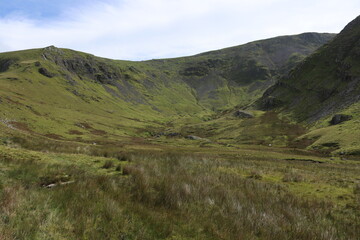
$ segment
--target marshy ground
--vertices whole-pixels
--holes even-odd
[[[173,144],[161,145],[157,139],[157,143],[147,144],[125,144],[121,146],[89,146],[86,154],[74,153],[79,146],[71,146],[74,152],[68,147],[68,153],[42,152],[4,146],[0,146],[0,239],[308,239],[360,239],[360,160],[326,156],[303,150],[252,145],[237,145],[232,147],[212,144],[201,145],[191,144],[176,147],[173,139]]]

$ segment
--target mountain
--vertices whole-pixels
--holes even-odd
[[[299,122],[311,125],[313,131],[305,136],[314,140],[312,147],[319,148],[341,149],[341,152],[345,151],[351,151],[358,148],[359,144],[358,137],[359,131],[357,125],[360,116],[359,113],[360,107],[359,103],[360,95],[360,17],[358,17],[348,24],[333,40],[319,48],[316,52],[307,58],[286,76],[282,78],[273,86],[266,91],[258,103],[262,109],[267,110],[275,109],[280,112]]]
[[[334,37],[334,34],[305,33],[300,35],[279,37],[250,43],[244,45],[187,57],[136,62],[105,59],[88,54],[67,49],[62,49],[51,46],[46,48],[4,53],[0,53],[0,118],[4,131],[13,130],[18,132],[61,140],[91,141],[112,141],[126,137],[142,136],[152,129],[160,128],[172,121],[179,119],[202,119],[218,110],[230,109],[236,106],[247,106],[262,95],[265,90],[311,53]],[[185,120],[180,122],[187,124]]]
[[[334,37],[334,34],[306,33],[294,36],[285,36],[253,42],[239,46],[205,53],[190,57],[165,60],[158,60],[164,65],[165,69],[172,69],[177,65],[181,67],[176,70],[180,74],[175,78],[180,78],[195,90],[195,94],[200,103],[208,108],[223,109],[227,109],[232,106],[249,104],[260,96],[262,92],[275,83],[278,78],[289,71],[293,67],[311,53]]]

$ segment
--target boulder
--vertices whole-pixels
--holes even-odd
[[[352,116],[351,115],[341,114],[337,114],[333,116],[330,122],[331,125],[336,125],[346,121],[348,121],[352,119]]]
[[[16,63],[17,60],[16,59],[6,58],[0,58],[0,72],[4,72],[8,70],[12,64]]]
[[[239,110],[235,112],[234,113],[233,115],[238,118],[253,118],[254,116],[254,115],[246,111]]]
[[[166,136],[171,137],[176,137],[182,135],[180,133],[176,132],[169,132],[171,133],[167,133]]]
[[[185,136],[186,139],[191,140],[197,140],[199,141],[211,143],[211,139],[210,141],[209,139],[196,136],[192,135]]]
[[[203,138],[196,136],[193,135],[189,135],[185,137],[186,139],[193,140],[202,140]]]
[[[43,68],[39,68],[38,72],[43,75],[49,78],[55,77],[53,76],[55,75],[47,70],[48,69],[41,67]]]

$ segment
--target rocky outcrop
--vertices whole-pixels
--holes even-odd
[[[193,135],[189,135],[185,137],[186,139],[193,140],[202,140],[203,138],[196,136]]]
[[[346,121],[348,121],[352,119],[352,116],[351,115],[341,114],[337,114],[333,116],[330,122],[331,125],[336,125]]]
[[[41,67],[42,68],[39,68],[38,72],[43,75],[49,78],[51,78],[55,76],[56,75],[50,72],[45,68]]]
[[[252,118],[255,116],[249,112],[241,110],[236,110],[238,111],[234,112],[233,116],[241,119],[248,118]]]
[[[191,140],[195,140],[202,141],[211,142],[209,139],[200,137],[193,135],[189,135],[185,137],[186,139]]]
[[[263,110],[267,111],[272,110],[279,107],[283,104],[283,102],[277,98],[273,96],[268,96],[266,97],[262,97],[264,98],[260,99],[260,109]]]
[[[195,76],[199,77],[207,75],[209,73],[209,69],[203,66],[198,66],[194,67],[190,67],[186,68],[178,73],[180,73],[180,75],[187,76]]]
[[[0,72],[4,72],[8,70],[10,66],[16,62],[16,59],[8,58],[3,58],[1,59],[0,60]]]
[[[70,50],[71,51],[66,53],[61,49],[57,48],[53,46],[48,47],[44,48],[43,53],[43,58],[47,60],[53,61],[55,64],[72,73],[77,75],[81,78],[86,77],[92,79],[97,82],[103,84],[108,84],[115,85],[116,81],[122,78],[127,78],[121,74],[121,69],[117,68],[110,64],[106,64],[106,60],[101,61],[97,58],[89,54],[83,55],[78,52]]]

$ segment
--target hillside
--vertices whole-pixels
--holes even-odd
[[[264,110],[276,109],[298,122],[306,123],[313,126],[312,132],[305,136],[314,142],[311,148],[320,148],[333,150],[340,149],[338,152],[346,151],[350,153],[358,150],[360,143],[357,136],[360,134],[357,124],[359,119],[360,71],[360,16],[346,26],[332,41],[318,49],[318,50],[290,72],[288,76],[281,79],[272,87],[267,90],[264,95],[258,102]],[[338,119],[349,120],[338,125],[330,119],[336,114],[346,114],[344,115],[338,115]]]
[[[287,73],[292,67],[332,38],[333,34],[306,33],[294,36],[287,36],[254,42],[239,46],[188,57],[137,62],[104,59],[88,54],[66,49],[60,49],[52,46],[47,48],[5,53],[0,54],[0,104],[2,128],[28,134],[48,137],[53,139],[97,142],[142,136],[152,129],[161,128],[165,123],[178,119],[191,119],[196,122],[218,110],[230,109],[235,106],[246,106],[257,98],[282,75]]]
[[[360,26],[358,18],[336,37],[332,34],[307,33],[258,41],[239,46],[187,57],[136,62],[106,59],[68,49],[51,47],[14,52],[0,53],[0,239],[52,240],[76,239],[93,240],[104,239],[177,240],[181,239],[216,240],[220,239],[305,240],[358,240],[360,235],[360,163],[359,159],[360,141],[358,90]]]

